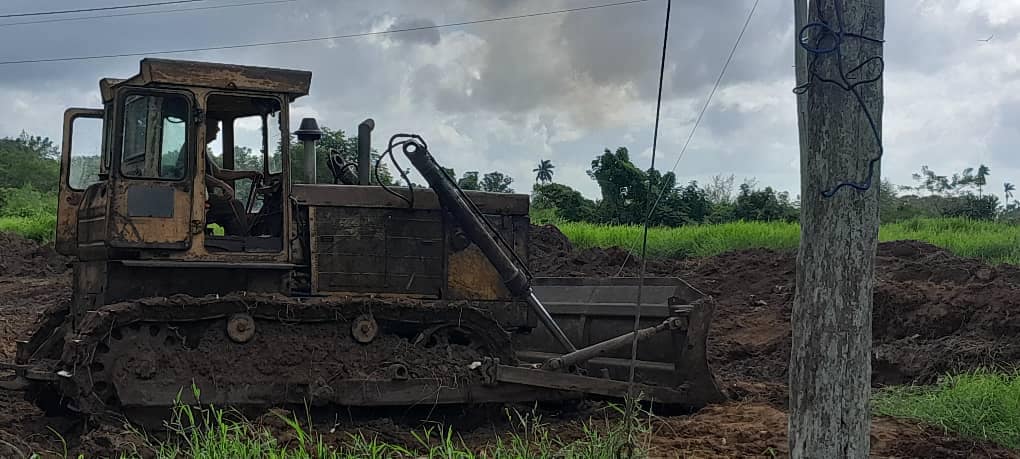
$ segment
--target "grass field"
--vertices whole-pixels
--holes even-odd
[[[648,239],[648,253],[653,256],[709,256],[732,250],[752,248],[796,249],[799,239],[799,226],[794,223],[770,222],[736,222],[716,225],[694,225],[675,228],[651,228]],[[981,258],[993,263],[1009,263],[1020,264],[1020,227],[1002,223],[953,218],[949,219],[917,219],[883,225],[880,230],[880,240],[887,241],[911,239],[925,241],[947,249],[960,256]],[[642,240],[642,228],[638,226],[608,226],[585,223],[559,223],[560,230],[579,248],[618,246],[638,251]]]
[[[0,217],[0,232],[12,232],[33,240],[44,243],[52,241],[55,235],[56,215],[37,215],[39,216],[22,217],[18,216],[6,217]]]
[[[973,438],[989,440],[1014,449],[1020,449],[1020,372],[1009,374],[998,374],[979,371],[949,377],[936,386],[928,387],[895,387],[879,391],[874,398],[873,409],[876,414],[919,420],[929,424]]]
[[[469,446],[451,429],[440,426],[424,427],[410,432],[413,442],[409,445],[397,445],[358,433],[317,432],[308,429],[308,425],[292,413],[272,412],[269,416],[275,419],[273,431],[236,413],[209,406],[190,406],[177,402],[164,434],[150,437],[136,429],[132,448],[121,452],[120,459],[152,458],[171,459],[186,457],[205,459],[223,458],[250,459],[270,458],[287,459],[410,458],[503,459],[531,457],[573,459],[610,459],[628,439],[627,434],[618,416],[624,411],[621,406],[609,405],[603,419],[596,415],[580,424],[580,438],[565,442],[553,434],[541,417],[534,413],[506,410],[511,426],[507,432],[493,437],[491,442],[484,446]],[[635,416],[636,457],[644,457],[645,445],[640,439],[646,439],[649,431],[643,421],[648,414],[639,412]]]
[[[981,258],[993,263],[1020,264],[1020,225],[955,218],[932,219],[926,218],[881,225],[880,241],[909,240],[921,240],[947,249],[960,256]],[[699,257],[715,255],[726,251],[751,248],[796,249],[799,239],[799,226],[794,223],[772,222],[735,222],[715,225],[693,225],[675,228],[652,228],[649,232],[648,251],[651,256],[688,256]],[[577,248],[620,246],[637,251],[640,247],[642,231],[641,226],[612,226],[583,223],[564,222],[556,224]],[[43,243],[53,240],[56,219],[51,213],[31,216],[0,216],[0,232],[14,232]]]

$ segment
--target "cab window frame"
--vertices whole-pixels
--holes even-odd
[[[275,94],[244,91],[232,91],[212,90],[207,92],[204,96],[205,107],[208,107],[210,98],[218,96],[223,97],[247,97],[257,99],[266,99],[275,101],[278,108],[276,121],[276,125],[277,134],[281,140],[290,135],[289,130],[285,128],[283,121],[283,113],[288,105],[288,101]],[[263,148],[261,173],[266,177],[283,173],[283,169],[274,172],[270,170],[270,164],[272,153],[269,142],[273,137],[269,135],[269,131],[272,127],[267,114],[260,114],[262,125],[261,131]],[[281,151],[281,166],[283,155]],[[208,150],[204,152],[208,155]],[[234,118],[235,121],[240,118]]]
[[[78,187],[72,182],[71,175],[73,167],[73,160],[75,157],[75,144],[74,140],[75,124],[78,120],[85,119],[99,120],[101,124],[101,130],[105,131],[105,124],[108,115],[105,113],[102,115],[79,112],[72,116],[68,127],[70,135],[68,139],[69,143],[69,150],[66,158],[62,148],[60,159],[62,169],[66,160],[67,177],[61,172],[60,182],[61,186],[66,186],[68,190],[75,193],[79,193],[83,192],[91,186],[106,181],[108,178],[103,176],[102,167],[102,157],[105,145],[105,132],[102,135],[100,150],[100,161],[98,174],[95,180],[83,187]]]
[[[194,175],[195,167],[195,140],[197,133],[195,122],[195,97],[191,91],[165,89],[145,88],[139,87],[126,89],[118,94],[115,99],[115,112],[112,138],[113,142],[110,158],[112,168],[110,172],[115,172],[118,177],[130,180],[165,182],[168,183],[180,183],[190,180]],[[127,99],[132,96],[178,96],[183,98],[186,106],[186,117],[183,121],[185,131],[183,148],[179,154],[184,156],[184,170],[180,178],[168,178],[160,176],[132,175],[123,173],[123,152],[125,133],[125,119],[127,115],[126,105]]]

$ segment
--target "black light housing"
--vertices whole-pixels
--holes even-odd
[[[310,140],[315,141],[321,139],[323,133],[319,127],[315,118],[303,118],[298,130],[294,132],[300,141],[306,141]]]

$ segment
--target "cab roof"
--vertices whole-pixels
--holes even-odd
[[[99,82],[104,102],[112,100],[114,88],[122,85],[131,86],[154,86],[163,85],[201,87],[228,90],[239,90],[288,94],[294,99],[308,94],[312,73],[307,71],[194,61],[147,58],[141,60],[139,74],[127,79],[104,78]]]

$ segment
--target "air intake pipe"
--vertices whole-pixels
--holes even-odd
[[[303,144],[304,154],[304,166],[306,183],[313,184],[317,182],[317,163],[315,142],[322,138],[323,133],[318,126],[315,118],[303,118],[298,129],[294,133]]]

